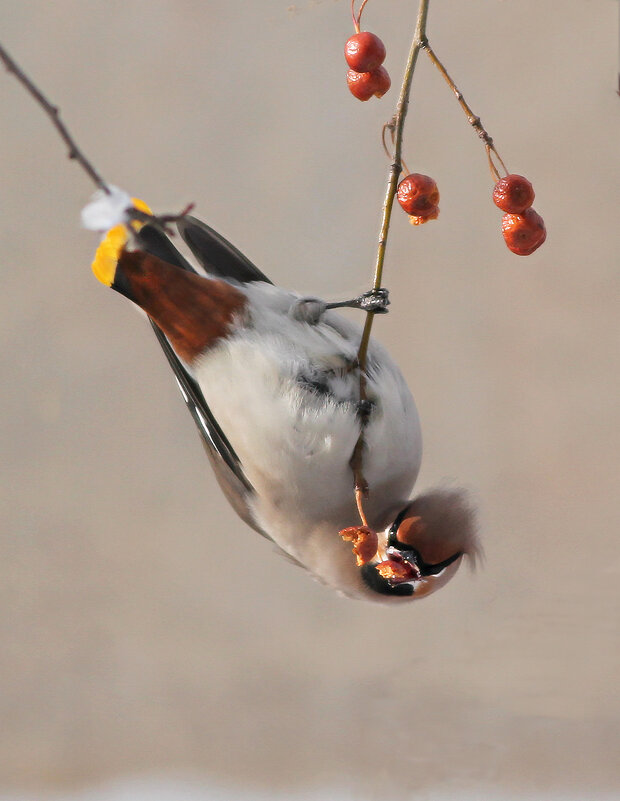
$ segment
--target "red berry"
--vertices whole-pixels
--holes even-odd
[[[546,240],[546,231],[543,219],[537,214],[533,208],[528,208],[521,214],[504,214],[502,221],[502,231],[507,247],[514,253],[518,255],[530,255]]]
[[[428,176],[415,173],[407,175],[400,183],[397,192],[398,201],[407,214],[418,217],[428,217],[438,204],[439,200],[439,192],[435,181]]]
[[[380,98],[387,92],[391,85],[391,81],[387,72],[384,67],[380,66],[369,72],[360,72],[350,69],[347,74],[347,81],[349,89],[354,96],[362,101],[367,101],[374,95]]]
[[[381,98],[391,87],[391,79],[386,69],[382,66],[379,66],[369,73],[373,76],[375,90],[374,94],[377,98]]]
[[[367,101],[374,95],[374,87],[370,72],[360,73],[350,69],[347,73],[347,82],[350,92],[358,99],[362,101]]]
[[[379,37],[369,32],[360,32],[350,37],[345,44],[345,58],[349,67],[357,72],[370,72],[383,63],[386,55],[385,46]]]
[[[493,191],[493,202],[503,211],[512,214],[521,214],[532,205],[535,195],[532,185],[525,177],[515,174],[511,174],[498,180]]]

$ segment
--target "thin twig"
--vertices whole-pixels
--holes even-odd
[[[424,41],[422,45],[434,66],[438,69],[444,79],[453,92],[460,105],[467,117],[468,121],[484,144],[489,164],[490,169],[495,181],[499,180],[501,176],[496,166],[493,161],[492,154],[495,156],[507,175],[508,171],[501,157],[495,147],[492,138],[481,124],[480,117],[474,114],[464,97],[431,47],[428,41]]]
[[[394,128],[395,122],[393,118],[390,122],[384,124],[382,130],[382,143],[384,151],[388,158],[391,160],[393,155],[387,145],[385,136],[387,131],[389,131],[391,136],[393,147],[394,132]]]
[[[128,209],[126,213],[129,220],[130,220],[157,226],[164,234],[170,236],[175,236],[175,231],[170,228],[169,225],[183,220],[196,207],[193,202],[186,205],[182,211],[176,214],[153,215],[140,210],[135,207]]]
[[[389,159],[393,161],[393,152],[395,136],[395,117],[389,122],[384,124],[382,131],[382,143],[384,151]],[[392,152],[387,146],[385,138],[386,131],[389,131],[392,144]],[[404,159],[401,155],[401,162],[402,170],[406,175],[410,172]]]
[[[49,117],[68,148],[68,157],[76,161],[88,175],[98,188],[110,195],[110,190],[107,184],[80,150],[75,141],[60,118],[60,111],[58,107],[52,104],[16,63],[0,44],[0,59],[4,64],[8,72],[13,74],[42,108]]]
[[[8,72],[13,74],[35,100],[43,109],[66,144],[69,151],[69,158],[76,160],[98,188],[102,190],[107,194],[111,193],[110,187],[93,167],[91,163],[84,155],[60,118],[59,108],[53,105],[42,92],[24,72],[0,44],[0,59],[4,64]],[[179,214],[152,215],[134,207],[127,210],[127,220],[150,224],[158,226],[165,233],[173,236],[174,232],[167,226],[182,219],[192,211],[195,204],[190,202]]]
[[[404,124],[408,108],[412,80],[419,52],[426,42],[426,25],[430,0],[420,0],[415,31],[408,57],[396,111],[393,121],[394,140],[394,151],[382,213],[382,218],[374,276],[373,290],[381,289],[384,262],[393,204],[397,189],[398,178],[402,170],[402,147]],[[367,382],[366,372],[368,345],[375,313],[371,311],[367,315],[358,352],[360,383],[360,405],[367,400],[366,390]],[[353,452],[350,462],[354,475],[356,498],[361,494],[367,496],[369,489],[363,474],[363,458],[365,422],[363,418],[361,431]]]

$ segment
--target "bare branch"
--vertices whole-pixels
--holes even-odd
[[[107,184],[80,150],[75,141],[60,118],[60,111],[58,107],[52,104],[42,92],[15,62],[0,43],[0,59],[4,64],[8,72],[13,74],[35,100],[43,109],[50,119],[68,148],[68,157],[78,163],[98,188],[109,194],[110,190]]]
[[[60,118],[59,108],[51,103],[43,93],[25,73],[0,44],[0,58],[9,73],[13,74],[49,117],[62,139],[68,147],[68,156],[79,164],[99,189],[108,195],[112,193],[107,182],[103,179],[78,147],[76,142]],[[194,204],[190,203],[178,214],[152,215],[135,208],[127,209],[127,219],[157,225],[165,234],[174,235],[169,225],[183,218],[193,210]]]

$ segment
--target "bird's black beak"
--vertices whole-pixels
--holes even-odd
[[[388,543],[387,552],[390,558],[402,559],[410,565],[418,575],[414,580],[424,577],[437,575],[462,556],[463,552],[459,551],[442,561],[437,563],[427,563],[423,558],[419,551],[411,546],[398,540],[397,533],[401,520],[397,517],[388,534]]]

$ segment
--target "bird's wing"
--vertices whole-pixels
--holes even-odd
[[[236,280],[241,283],[257,282],[273,283],[236,248],[219,234],[204,223],[191,216],[184,216],[177,224],[178,230],[198,261],[208,273],[219,278]]]
[[[153,329],[175,376],[179,388],[188,409],[197,427],[218,482],[227,498],[239,516],[249,525],[265,537],[271,539],[254,521],[249,502],[255,490],[245,475],[241,462],[210,409],[198,384],[179,360],[165,335],[155,323],[151,321]],[[184,270],[197,272],[160,230],[150,225],[145,225],[136,237],[141,248],[146,252]],[[223,276],[226,270],[229,274],[234,268],[234,256],[238,253],[240,267],[246,271],[250,262],[221,237],[213,232],[220,252],[225,255],[219,274]],[[219,250],[213,249],[215,259]],[[204,226],[207,232],[211,230]],[[206,235],[202,233],[203,241]]]

